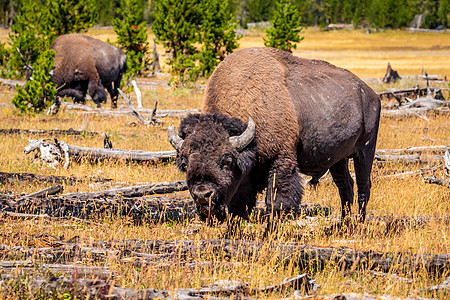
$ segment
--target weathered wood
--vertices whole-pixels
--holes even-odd
[[[398,73],[397,71],[393,70],[390,64],[391,63],[388,63],[386,73],[383,79],[382,80],[383,83],[388,83],[395,82],[401,78]]]
[[[85,158],[97,160],[120,159],[124,159],[128,161],[139,162],[145,162],[149,161],[158,162],[158,161],[165,162],[169,161],[175,158],[176,154],[176,150],[154,152],[135,150],[110,149],[81,147],[72,145],[68,145],[69,147],[69,153],[70,157],[79,158]]]
[[[418,154],[410,155],[391,155],[375,154],[375,156],[374,160],[380,162],[389,162],[407,164],[428,163],[435,163],[443,160],[442,156],[434,155],[423,156]]]
[[[0,134],[10,135],[23,134],[31,135],[46,136],[57,136],[61,135],[74,136],[95,136],[99,134],[95,132],[82,131],[79,131],[71,129],[65,130],[44,130],[32,129],[28,130],[22,129],[0,129]]]
[[[46,197],[52,195],[58,194],[62,192],[63,190],[63,186],[61,185],[55,185],[33,193],[25,195],[24,197],[33,198],[37,198]]]
[[[424,177],[424,182],[427,183],[435,184],[445,186],[450,187],[450,180],[446,180],[443,178],[438,178],[434,176],[426,176],[428,177]]]
[[[63,196],[67,198],[86,199],[97,199],[101,197],[140,197],[149,195],[160,194],[164,194],[187,190],[187,186],[185,181],[178,181],[174,182],[163,182],[150,184],[146,185],[134,186],[117,189],[105,190],[107,191],[87,192],[83,193],[83,192],[64,194]]]
[[[412,154],[419,153],[417,154],[428,153],[443,154],[448,150],[450,150],[450,146],[448,145],[437,145],[435,146],[425,146],[409,147],[401,149],[378,149],[377,148],[376,153],[380,155],[385,154]]]
[[[336,264],[343,270],[359,268],[391,273],[416,271],[423,268],[431,273],[438,273],[447,272],[450,268],[450,254],[423,254],[401,253],[385,253],[370,251],[365,251],[348,248],[323,247],[296,243],[266,242],[259,242],[244,240],[182,240],[176,241],[158,240],[140,241],[142,240],[120,241],[94,242],[92,246],[97,246],[116,249],[126,249],[133,252],[152,253],[175,253],[182,257],[198,257],[204,252],[220,253],[225,257],[247,261],[261,259],[268,257],[274,258],[287,263],[291,262],[304,267],[322,267],[328,264]]]
[[[76,159],[83,158],[97,160],[120,159],[124,159],[128,161],[139,162],[147,161],[151,161],[155,162],[160,161],[165,162],[175,158],[176,154],[176,150],[154,152],[134,150],[111,149],[82,147],[66,144],[68,148],[68,152],[69,156]],[[27,153],[31,151],[32,145],[36,144],[39,140],[35,140],[29,139],[30,146],[26,147],[25,150]],[[65,142],[60,141],[61,144]]]
[[[129,116],[132,111],[131,109],[123,109],[113,110],[105,108],[99,109],[95,108],[85,105],[81,104],[77,104],[66,102],[62,102],[66,109],[73,110],[78,110],[84,113],[92,114],[96,114],[100,116],[116,117],[120,117]],[[167,116],[172,117],[177,117],[182,118],[190,114],[200,113],[198,109],[187,109],[183,110],[157,110],[155,117],[162,118]],[[147,117],[153,113],[153,109],[148,109],[142,108],[140,109],[135,109],[135,111],[140,113],[143,117]]]
[[[433,109],[430,109],[422,107],[417,107],[419,108],[398,109],[394,110],[384,110],[384,108],[381,112],[381,117],[398,118],[421,117],[425,116],[436,115],[446,115],[450,114],[450,109],[446,107],[441,107]]]
[[[140,123],[148,127],[149,126],[151,122],[150,121],[143,118],[134,108],[132,104],[130,99],[125,95],[121,89],[118,89],[119,92],[122,97],[126,102],[131,111],[131,115],[137,119],[139,123]]]
[[[192,199],[188,198],[162,197],[149,197],[145,195],[163,194],[186,190],[186,185],[184,181],[177,182],[149,184],[151,185],[129,187],[120,189],[86,193],[73,193],[56,196],[41,198],[32,198],[24,196],[20,196],[0,194],[0,211],[31,214],[45,214],[52,217],[73,217],[83,219],[102,218],[106,216],[112,216],[116,215],[125,216],[136,222],[149,221],[179,220],[196,217],[196,208]]]
[[[0,83],[4,85],[6,85],[10,87],[15,89],[17,85],[21,86],[22,87],[24,86],[26,82],[24,81],[15,80],[0,78]]]
[[[443,168],[443,165],[438,165],[438,166],[431,167],[433,166],[428,166],[424,168],[422,168],[418,170],[404,172],[396,174],[386,175],[382,177],[386,178],[400,178],[408,176],[412,176],[421,175]]]
[[[109,182],[113,180],[111,179],[91,176],[81,177],[70,177],[51,175],[48,176],[29,173],[14,173],[0,172],[0,183],[13,182],[44,182],[54,184],[59,184],[63,183],[70,184],[74,184],[82,182]]]
[[[82,278],[87,277],[92,277],[106,280],[112,278],[113,274],[108,267],[88,266],[79,265],[59,264],[47,264],[38,262],[34,260],[27,260],[23,261],[0,261],[0,269],[4,272],[8,273],[17,272],[18,269],[23,272],[30,271],[34,271],[37,269],[44,270],[48,270],[55,274],[61,273],[64,274],[74,274],[76,273],[78,277]]]

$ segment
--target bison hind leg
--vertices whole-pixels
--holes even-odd
[[[361,222],[365,222],[367,204],[369,200],[370,196],[371,185],[371,181],[370,177],[372,169],[373,161],[375,153],[376,136],[365,144],[366,147],[357,152],[354,157],[354,161],[356,182],[358,190],[358,194],[359,216]]]
[[[339,161],[330,168],[330,172],[332,176],[333,180],[338,188],[341,200],[342,214],[342,220],[346,220],[349,215],[351,211],[351,207],[353,203],[354,193],[354,182],[350,174],[348,167],[348,157]]]

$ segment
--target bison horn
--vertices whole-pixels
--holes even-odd
[[[170,125],[168,129],[168,137],[169,141],[173,147],[177,150],[179,150],[181,147],[184,141],[180,136],[176,133],[174,125]]]
[[[254,138],[255,134],[255,124],[252,118],[250,116],[249,121],[246,129],[241,135],[237,136],[233,136],[229,138],[229,140],[233,147],[237,149],[237,151],[241,151],[242,150],[251,143]]]

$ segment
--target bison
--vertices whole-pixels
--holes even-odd
[[[114,46],[94,38],[80,34],[68,34],[57,37],[51,46],[55,53],[55,67],[53,71],[52,80],[58,87],[58,96],[65,97],[63,96],[73,97],[76,102],[84,102],[87,90],[95,103],[100,107],[100,103],[106,102],[107,95],[104,88],[106,88],[110,95],[113,108],[117,106],[118,92],[123,74],[125,73],[127,67],[126,60],[126,56],[120,48]]]
[[[176,164],[179,169],[185,172],[188,188],[203,219],[213,215],[220,221],[226,220],[228,213],[245,218],[255,205],[257,193],[267,188],[266,205],[270,212],[298,211],[303,192],[301,173],[309,175],[315,179],[320,178],[328,169],[339,190],[342,207],[342,219],[348,217],[354,197],[353,180],[348,167],[349,158],[354,159],[360,219],[364,221],[371,188],[370,177],[376,144],[380,115],[380,101],[378,95],[360,79],[349,71],[320,60],[303,59],[281,50],[270,48],[248,48],[229,55],[214,71],[208,83],[203,103],[202,114],[190,115],[181,121],[178,134],[172,125],[168,132],[170,142],[177,151]]]

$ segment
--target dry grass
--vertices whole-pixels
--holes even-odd
[[[198,267],[192,269],[176,264],[137,268],[130,264],[120,264],[114,259],[99,263],[116,272],[115,283],[125,287],[171,289],[207,285],[219,279],[244,280],[254,287],[279,283],[282,279],[308,271],[321,285],[320,294],[351,292],[407,296],[416,289],[439,283],[449,272],[435,278],[423,271],[401,274],[414,280],[411,284],[385,278],[375,278],[365,270],[355,270],[350,276],[331,263],[320,270],[309,269],[305,270],[292,264],[281,264],[273,258],[263,257],[256,260],[230,260],[230,268],[211,269]],[[309,28],[295,54],[307,57],[321,58],[351,70],[361,77],[383,77],[388,60],[401,75],[418,75],[423,67],[431,74],[449,74],[450,42],[449,34],[417,33],[391,31],[367,35],[360,31],[319,32]],[[112,217],[90,223],[71,220],[22,220],[0,219],[0,244],[25,247],[39,246],[41,242],[36,236],[43,233],[66,239],[79,236],[82,244],[88,245],[97,240],[130,239],[164,239],[168,240],[191,239],[195,240],[223,238],[224,226],[209,227],[196,220],[186,222],[133,224],[124,218]],[[368,224],[364,233],[323,235],[329,220],[319,216],[316,228],[301,227],[295,222],[286,222],[278,233],[277,240],[336,247],[343,246],[361,250],[371,250],[383,252],[450,253],[450,228],[444,223],[432,222],[421,228],[408,228],[398,233],[386,234],[381,224]],[[0,112],[1,128],[42,129],[72,129],[110,133],[115,148],[155,151],[171,149],[166,137],[166,131],[161,127],[134,127],[126,124],[133,118],[105,118],[63,110],[57,117],[43,115],[33,116],[22,116],[8,104],[15,91],[1,86],[0,101]],[[419,169],[420,165],[374,164],[372,197],[368,209],[368,216],[409,216],[450,214],[450,189],[441,186],[425,184],[420,176],[393,179],[384,175]],[[120,182],[152,182],[180,180],[184,177],[171,163],[158,165],[135,164],[113,161],[94,163],[72,163],[68,169],[54,170],[33,162],[32,156],[21,153],[31,137],[24,135],[12,136],[0,135],[0,170],[6,172],[27,172],[45,175],[80,176],[95,175],[113,179],[113,184]],[[410,146],[450,145],[449,116],[435,116],[428,120],[417,118],[399,120],[381,119],[378,148],[402,148]],[[200,108],[203,90],[197,89],[172,90],[164,87],[153,88],[142,86],[144,107],[152,107],[154,98],[158,97],[160,109]],[[332,207],[337,215],[340,209],[340,202],[336,187],[325,180],[316,191],[307,190],[304,200]],[[1,192],[28,193],[44,188],[43,184],[9,183],[0,185]],[[59,138],[70,144],[91,147],[102,147],[102,138],[63,136]],[[246,223],[243,228],[245,237],[255,240],[262,239],[262,225],[258,223]],[[66,192],[106,189],[108,185],[84,183],[64,186]],[[261,32],[253,32],[241,40],[241,47],[262,46]],[[113,40],[113,31],[94,29],[88,33],[104,40]],[[203,261],[223,261],[222,254],[211,251],[206,257],[193,257]],[[258,297],[278,298],[292,295],[292,289]],[[450,294],[421,293],[421,296],[445,298]],[[13,291],[6,295],[0,287],[0,298],[16,298]],[[179,120],[166,118],[163,125],[178,124]],[[151,81],[164,81],[168,79],[163,76],[155,79],[141,79]],[[415,82],[399,83],[411,87]],[[376,85],[378,91],[388,87]],[[0,40],[5,36],[0,30]],[[136,281],[135,271],[140,275]],[[95,264],[86,260],[84,264]]]

